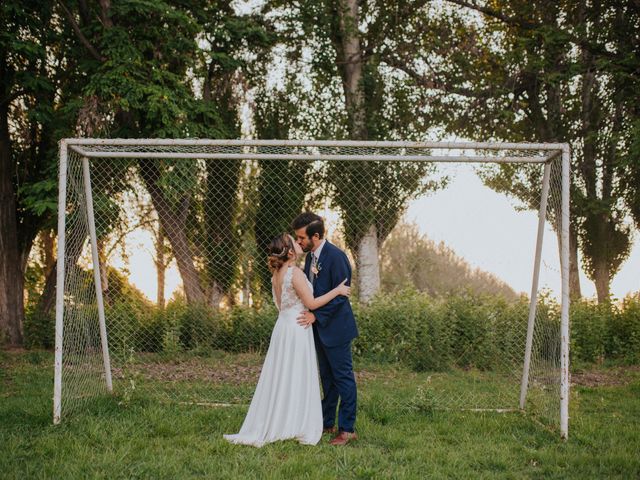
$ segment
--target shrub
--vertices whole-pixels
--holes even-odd
[[[410,290],[389,295],[378,296],[370,305],[357,307],[356,312],[360,332],[360,336],[355,343],[354,353],[359,357],[382,362],[402,362],[418,371],[440,371],[455,367],[463,368],[494,369],[513,361],[513,352],[517,350],[523,351],[528,305],[524,298],[511,303],[498,296],[474,295],[468,294],[443,298],[435,298]]]
[[[24,335],[25,347],[30,348],[43,348],[50,349],[54,347],[55,341],[55,312],[45,313],[40,310],[33,308],[25,313],[24,326]]]
[[[353,354],[363,360],[386,363],[400,363],[416,371],[443,371],[453,368],[488,370],[522,367],[529,305],[529,301],[524,295],[515,301],[496,295],[463,294],[436,298],[410,289],[378,296],[368,305],[353,304],[360,334],[354,343]],[[259,307],[239,306],[220,310],[198,305],[191,305],[179,296],[162,309],[155,307],[136,290],[127,286],[120,277],[112,274],[105,312],[110,348],[116,356],[130,355],[132,351],[209,355],[212,351],[243,352],[266,352],[278,312],[270,302]],[[573,302],[571,310],[571,356],[574,363],[594,363],[606,359],[628,363],[640,363],[640,296],[628,296],[620,306],[609,304],[597,304],[589,300]],[[555,363],[559,357],[559,305],[547,295],[542,295],[537,303],[535,355]],[[54,340],[54,314],[44,315],[29,310],[24,325],[27,347],[53,348]],[[77,323],[70,323],[69,328],[90,329],[97,332],[97,310],[94,304],[77,303],[68,307],[68,316]]]
[[[611,320],[616,313],[613,305],[609,303],[601,304],[597,304],[590,300],[574,301],[571,305],[571,313],[570,324],[571,328],[570,343],[571,349],[570,349],[572,361],[592,363],[598,361],[602,361],[605,355],[605,351],[606,339],[608,335],[608,326]]]
[[[607,357],[612,358],[619,359],[626,363],[632,364],[636,364],[640,363],[640,294],[635,296],[629,296],[623,300],[621,307],[615,316],[613,316],[609,325],[609,332],[605,350]]]

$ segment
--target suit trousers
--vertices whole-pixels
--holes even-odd
[[[351,341],[337,346],[328,347],[320,341],[317,332],[314,332],[315,343],[323,392],[322,404],[324,428],[329,428],[335,425],[336,410],[339,400],[338,419],[338,426],[340,431],[353,432],[356,418],[357,398],[357,389],[352,364]]]

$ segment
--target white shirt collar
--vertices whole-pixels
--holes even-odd
[[[324,238],[316,250],[312,252],[313,255],[317,260],[318,258],[319,260],[321,251],[326,242],[326,241]]]

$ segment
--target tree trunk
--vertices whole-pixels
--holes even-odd
[[[45,276],[48,276],[49,272],[54,269],[56,264],[55,253],[55,236],[53,231],[47,230],[41,232],[40,236],[41,236],[43,252],[44,270]]]
[[[158,307],[162,309],[165,305],[165,276],[166,270],[156,261],[157,275],[157,298],[156,302]]]
[[[55,304],[57,281],[57,259],[47,273],[44,289],[36,307],[37,310],[44,314],[48,314],[52,311]],[[65,236],[66,240],[65,249],[66,264],[67,268],[75,266],[81,254],[82,247],[88,235],[83,235],[78,231],[68,230]],[[77,223],[79,229],[82,229],[81,224]]]
[[[339,33],[340,37],[340,49],[337,56],[340,70],[342,75],[349,126],[349,135],[352,140],[367,140],[365,95],[363,81],[363,59],[361,41],[358,28],[359,22],[358,0],[338,0]],[[359,296],[360,302],[369,302],[380,289],[380,272],[377,229],[374,223],[368,227],[367,233],[358,241],[357,261]],[[364,191],[360,194],[368,196],[369,192]],[[368,203],[368,199],[363,199],[364,206]]]
[[[156,239],[156,254],[155,263],[157,275],[157,306],[160,308],[164,308],[165,304],[165,278],[167,265],[167,261],[164,249],[164,242],[165,236],[162,227],[159,227]]]
[[[605,258],[599,258],[594,265],[594,281],[599,305],[600,304],[609,301],[610,290],[610,286],[609,265]]]
[[[209,289],[207,296],[207,301],[209,305],[215,308],[219,308],[220,304],[224,297],[224,294],[221,288],[214,279],[213,282]]]
[[[571,226],[570,231],[569,252],[570,256],[569,275],[569,292],[571,300],[579,300],[582,296],[579,274],[578,251],[577,233],[575,227]]]
[[[23,346],[23,329],[24,307],[23,286],[24,280],[20,267],[20,256],[18,250],[18,228],[16,214],[16,193],[13,186],[13,175],[15,169],[12,160],[8,122],[8,103],[0,103],[0,342],[4,341],[11,347]],[[1,61],[0,72],[4,72],[6,65],[4,57]]]
[[[193,262],[193,258],[186,231],[186,222],[189,199],[185,197],[183,203],[177,212],[173,211],[158,184],[160,173],[156,164],[156,160],[140,160],[140,172],[146,187],[149,192],[162,227],[170,243],[183,283],[186,298],[189,303],[205,303],[205,295],[201,287],[200,276]]]
[[[37,305],[36,310],[44,314],[49,314],[52,310],[55,304],[57,280],[57,261],[54,266],[47,274],[44,288]]]
[[[100,274],[101,287],[103,298],[104,305],[108,305],[110,301],[108,289],[109,289],[108,274],[108,268],[104,240],[102,239],[98,239],[97,242],[98,258],[99,264],[98,266]]]
[[[577,300],[582,297],[579,273],[578,252],[577,233],[574,225],[570,225],[569,246],[569,291],[570,299]],[[555,229],[559,254],[559,258],[562,259],[562,245],[561,241],[562,231],[560,225],[556,225]]]
[[[366,303],[370,301],[380,289],[380,269],[378,251],[378,243],[376,226],[372,225],[366,235],[360,241],[358,249],[357,262],[359,284],[358,285],[359,298],[361,302]]]
[[[242,293],[242,305],[245,306],[250,306],[251,300],[251,278],[249,274],[245,272],[244,277],[244,281]]]
[[[341,38],[341,51],[338,56],[339,67],[342,73],[343,85],[345,96],[346,108],[349,118],[349,133],[352,140],[367,140],[366,121],[366,111],[364,101],[363,70],[363,61],[358,26],[359,21],[357,0],[338,0],[339,25]]]

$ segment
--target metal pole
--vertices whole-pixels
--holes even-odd
[[[87,157],[83,157],[82,162],[87,212],[87,217],[90,235],[92,253],[94,280],[98,310],[100,334],[107,389],[110,394],[113,390],[109,351],[104,310],[101,282],[100,267],[97,245],[97,239],[90,178],[89,163]]]
[[[55,343],[54,376],[53,419],[54,424],[59,424],[61,419],[61,404],[62,370],[63,335],[64,296],[65,260],[65,224],[67,173],[67,147],[66,142],[62,140],[59,146],[59,180],[58,215],[57,271],[55,323]]]
[[[561,364],[560,407],[560,426],[562,438],[568,439],[568,432],[570,382],[569,371],[569,312],[570,300],[569,287],[570,263],[569,246],[570,224],[570,152],[569,145],[565,144],[562,151],[562,209],[561,226],[562,230],[561,241],[562,298],[561,311]]]
[[[243,146],[250,147],[268,146],[297,147],[357,147],[380,148],[392,147],[399,148],[452,149],[524,150],[538,150],[557,151],[562,149],[565,144],[557,143],[535,143],[523,142],[519,143],[505,142],[474,142],[452,141],[362,141],[340,140],[293,140],[269,139],[131,139],[66,138],[68,145],[119,146],[139,145],[150,146],[228,146],[239,147]]]
[[[311,160],[334,161],[412,161],[466,163],[547,163],[547,157],[541,156],[530,157],[520,156],[495,157],[477,156],[445,155],[379,155],[375,156],[326,154],[314,153],[294,153],[278,154],[256,153],[200,153],[196,155],[200,159],[221,159],[244,160],[254,159],[259,160]],[[90,158],[113,158],[194,159],[194,153],[174,152],[141,152],[131,151],[111,152],[91,151],[74,146],[70,147],[81,155]]]
[[[533,273],[528,321],[525,351],[524,364],[521,382],[520,397],[520,409],[524,409],[528,386],[532,348],[533,335],[534,331],[540,268],[542,247],[544,234],[550,179],[551,163],[546,163],[544,170],[541,197],[538,219],[538,226]]]

